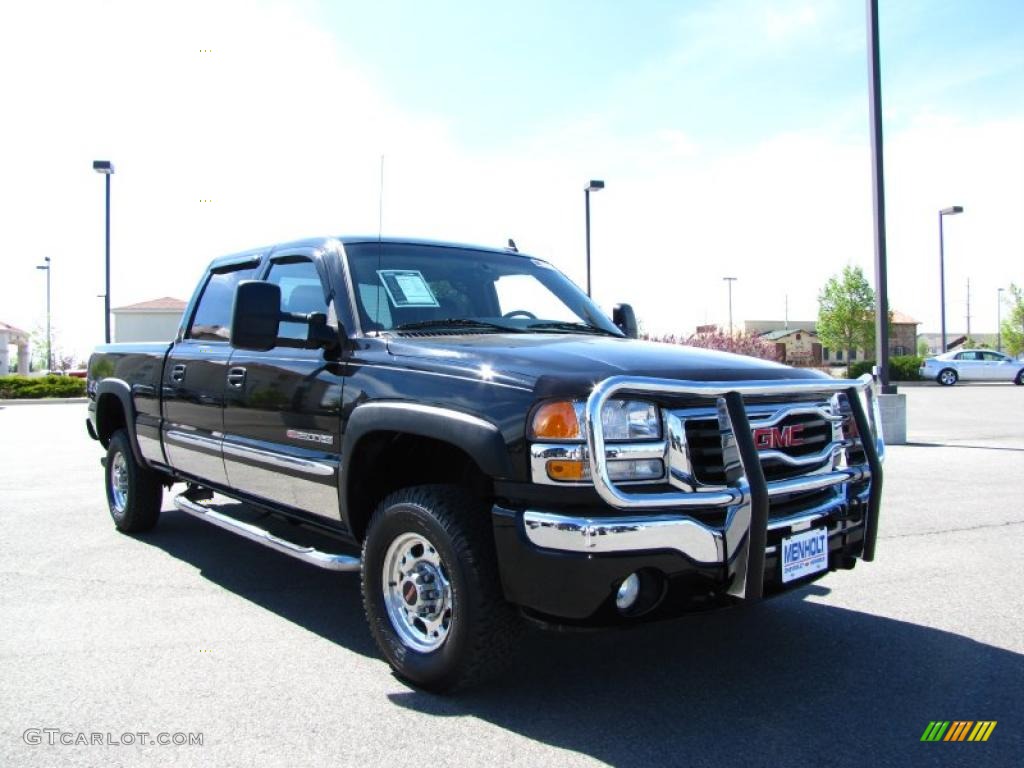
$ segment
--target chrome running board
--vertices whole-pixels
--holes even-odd
[[[279,537],[255,525],[237,519],[191,500],[183,494],[178,494],[173,501],[175,506],[182,511],[282,553],[323,569],[335,571],[358,571],[360,567],[360,558],[348,555],[323,552],[311,547],[299,545]]]

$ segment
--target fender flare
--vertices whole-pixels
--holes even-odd
[[[148,462],[143,457],[138,442],[135,426],[136,415],[130,386],[125,380],[110,378],[105,378],[96,385],[95,394],[97,406],[96,415],[96,430],[98,435],[103,432],[100,422],[99,402],[104,395],[113,395],[119,400],[124,416],[126,430],[135,460],[141,466],[148,466]]]
[[[448,443],[460,449],[473,459],[485,474],[495,479],[510,478],[514,473],[503,436],[496,425],[480,417],[460,411],[441,407],[401,401],[367,402],[356,407],[347,421],[342,442],[342,463],[340,476],[342,508],[347,511],[349,470],[359,441],[366,435],[373,432],[394,432],[425,437]]]

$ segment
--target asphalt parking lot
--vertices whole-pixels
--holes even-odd
[[[0,574],[0,764],[8,766],[119,765],[574,765],[1022,765],[1024,745],[1024,388],[1010,385],[908,387],[908,445],[890,447],[877,561],[752,608],[613,633],[529,633],[509,674],[485,688],[447,699],[420,693],[397,681],[376,653],[362,616],[357,576],[319,571],[179,513],[168,504],[157,530],[134,538],[116,533],[107,517],[97,445],[86,437],[82,404],[18,405],[0,408],[0,512],[3,552]],[[73,745],[27,744],[24,734],[30,728],[92,733],[203,733],[203,745]],[[921,735],[931,720],[994,720],[999,723],[986,743],[921,743]]]

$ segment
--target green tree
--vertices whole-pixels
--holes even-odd
[[[1008,305],[1010,312],[1004,312],[1001,330],[1001,339],[1004,351],[1011,355],[1016,356],[1024,352],[1024,289],[1015,284],[1011,284],[1007,296],[1003,298],[1004,305]]]
[[[927,340],[922,338],[917,341],[917,352],[919,357],[927,357],[929,354],[929,346]]]
[[[874,318],[874,293],[861,268],[847,265],[839,276],[830,277],[819,295],[819,310],[817,326],[817,334],[823,345],[833,350],[846,350],[848,362],[856,349],[873,350],[875,337]]]

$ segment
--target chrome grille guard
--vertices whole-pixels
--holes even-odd
[[[599,496],[612,507],[623,510],[682,509],[726,507],[728,511],[725,527],[720,536],[721,556],[733,579],[729,593],[749,600],[762,597],[770,496],[826,488],[849,482],[868,481],[869,486],[863,557],[867,562],[874,559],[882,483],[881,461],[885,458],[878,402],[872,377],[867,374],[856,380],[794,380],[731,382],[697,382],[627,376],[610,377],[597,383],[588,398],[584,410],[591,477]],[[723,440],[724,466],[738,471],[723,490],[632,493],[619,489],[609,477],[601,413],[607,401],[620,393],[642,396],[670,395],[714,399]],[[745,408],[744,397],[846,394],[865,462],[838,468],[830,472],[802,476],[767,483]]]

